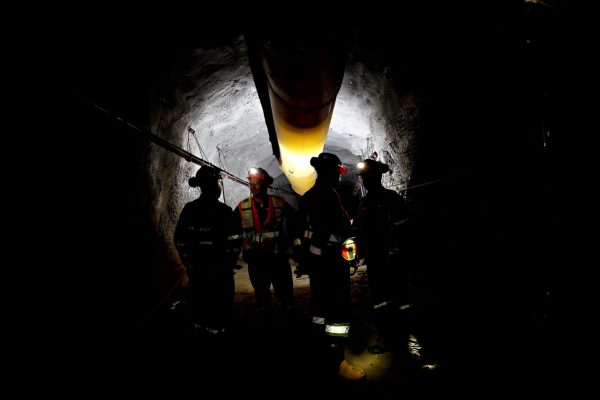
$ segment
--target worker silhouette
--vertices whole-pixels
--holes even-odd
[[[269,322],[272,313],[271,294],[271,285],[273,286],[276,298],[280,301],[284,318],[291,317],[294,309],[294,300],[292,276],[287,251],[290,247],[289,239],[284,227],[286,220],[294,213],[294,209],[287,203],[283,197],[268,194],[268,189],[273,180],[266,170],[259,168],[250,168],[248,175],[251,196],[241,201],[236,208],[233,214],[234,225],[243,237],[243,258],[248,264],[249,277],[255,293],[258,316],[261,322]]]
[[[189,185],[194,188],[200,187],[201,193],[199,198],[186,204],[180,214],[174,234],[174,241],[180,257],[186,268],[190,282],[193,322],[195,331],[213,337],[222,335],[230,323],[234,294],[234,276],[233,271],[239,251],[239,239],[232,230],[232,209],[218,200],[221,193],[221,177],[217,170],[209,166],[202,166],[197,172],[195,177],[189,178]]]
[[[341,377],[350,380],[356,380],[366,377],[364,370],[352,366],[345,358],[345,345],[349,335],[351,312],[350,270],[347,262],[342,256],[342,245],[351,233],[351,223],[336,188],[342,175],[348,172],[336,155],[329,153],[322,153],[317,157],[312,157],[311,163],[318,175],[315,185],[305,193],[301,200],[299,212],[296,218],[296,235],[294,252],[299,259],[299,275],[308,272],[310,279],[312,323],[315,336],[315,346],[320,346],[327,355],[327,362],[334,366]]]
[[[394,191],[384,188],[381,182],[382,175],[390,171],[388,165],[372,159],[365,159],[357,165],[357,173],[361,178],[367,194],[359,203],[357,216],[354,222],[356,234],[358,257],[364,259],[367,267],[368,281],[370,286],[374,320],[378,333],[378,342],[368,348],[370,353],[377,354],[391,351],[402,356],[407,356],[420,362],[425,369],[437,368],[437,364],[428,353],[427,361],[423,355],[424,351],[420,342],[425,334],[422,324],[416,314],[421,307],[410,279],[410,266],[404,254],[409,237],[408,226],[408,210],[403,197]],[[420,340],[415,333],[419,332]]]

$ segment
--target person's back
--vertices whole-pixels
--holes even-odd
[[[317,182],[314,186],[305,193],[301,200],[300,207],[301,212],[307,216],[307,223],[313,233],[312,240],[316,245],[325,245],[329,240],[332,235],[346,238],[350,231],[350,220],[342,204],[340,197],[334,187]]]
[[[311,163],[318,175],[316,184],[302,196],[296,224],[297,239],[295,241],[301,263],[299,268],[309,273],[311,294],[310,304],[311,308],[315,346],[320,348],[327,358],[324,365],[337,369],[337,373],[344,379],[354,380],[361,379],[365,376],[364,370],[352,366],[345,358],[345,343],[350,331],[351,309],[350,274],[348,266],[341,253],[342,245],[350,233],[350,220],[335,189],[340,180],[340,175],[346,171],[338,157],[330,153],[322,153],[317,157],[312,157]],[[304,250],[299,250],[300,245]]]
[[[374,320],[379,336],[379,343],[369,347],[369,352],[377,354],[391,350],[401,357],[421,358],[423,350],[414,333],[418,332],[420,339],[428,338],[428,345],[431,346],[431,332],[424,328],[423,320],[427,316],[415,314],[420,307],[414,294],[414,287],[410,278],[412,266],[409,261],[410,257],[406,256],[408,234],[408,210],[403,198],[397,193],[382,186],[380,177],[390,169],[387,165],[368,158],[359,164],[358,172],[368,193],[360,202],[358,214],[355,222],[358,252],[361,258],[365,258],[370,288]],[[435,362],[421,360],[423,367],[432,368],[438,367]]]
[[[389,346],[401,346],[404,341],[404,333],[398,333],[396,326],[398,307],[405,303],[398,298],[406,296],[406,280],[401,276],[406,267],[399,257],[403,239],[401,234],[404,230],[407,220],[408,213],[404,200],[399,194],[382,186],[381,181],[382,175],[390,170],[386,164],[370,159],[359,162],[358,172],[368,193],[360,202],[356,219],[354,223],[356,231],[357,246],[359,257],[364,259],[366,264],[375,324],[377,328],[380,343],[370,347],[369,351],[373,353],[379,353],[389,350]]]
[[[386,164],[370,159],[359,162],[357,173],[361,178],[364,186],[367,190],[366,196],[360,201],[357,216],[354,222],[361,258],[385,258],[398,249],[403,238],[401,234],[405,229],[408,218],[408,211],[404,199],[397,193],[382,186],[381,179],[383,174],[389,172],[389,168]]]
[[[400,240],[399,233],[403,227],[402,225],[407,221],[407,208],[404,200],[399,194],[392,190],[382,188],[378,190],[369,191],[365,197],[360,201],[355,225],[359,239],[361,256],[366,258],[379,255],[388,254],[390,250],[397,248]]]
[[[207,198],[201,197],[186,204],[180,215],[174,237],[175,242],[184,253],[180,253],[187,264],[219,268],[223,266],[227,260],[224,256],[227,249],[229,228],[227,221],[231,219],[232,208],[214,198]],[[190,245],[193,243],[199,244],[198,246]]]
[[[192,293],[191,297],[194,326],[196,330],[212,336],[222,334],[229,323],[234,293],[233,267],[239,250],[234,249],[237,245],[235,236],[230,235],[232,209],[218,200],[221,192],[220,175],[214,168],[203,166],[189,182],[191,187],[200,187],[202,191],[200,198],[186,204],[181,213],[174,234],[174,242],[187,271]]]

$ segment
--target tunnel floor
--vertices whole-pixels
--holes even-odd
[[[366,380],[351,382],[340,379],[327,360],[326,354],[315,348],[311,340],[308,302],[310,295],[307,277],[293,278],[297,311],[293,318],[284,318],[278,309],[278,301],[273,297],[274,314],[269,324],[262,322],[257,318],[253,293],[245,266],[235,274],[236,292],[233,314],[233,326],[229,333],[218,339],[204,337],[193,331],[184,297],[176,294],[136,332],[135,365],[157,376],[162,383],[174,378],[181,385],[205,389],[212,388],[242,395],[257,393],[262,397],[270,396],[343,394],[352,398],[398,398],[408,394],[429,397],[449,394],[491,396],[499,391],[528,389],[541,393],[567,383],[562,356],[557,358],[561,344],[557,331],[547,324],[514,325],[495,333],[485,333],[474,315],[447,316],[441,324],[445,337],[431,361],[436,361],[438,369],[423,368],[424,360],[418,360],[404,352],[394,354],[390,352],[375,355],[368,352],[368,346],[377,342],[377,334],[372,321],[366,269],[362,266],[352,278],[353,317],[350,338],[346,347],[346,358],[367,372]]]

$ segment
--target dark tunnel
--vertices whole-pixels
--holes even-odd
[[[236,271],[235,330],[229,342],[212,345],[196,339],[185,324],[186,274],[172,241],[174,226],[183,205],[198,195],[185,184],[200,166],[150,141],[148,131],[240,177],[253,165],[262,164],[276,178],[275,184],[294,205],[298,198],[277,163],[277,146],[260,104],[244,38],[253,29],[244,23],[215,26],[180,25],[163,36],[160,31],[106,37],[90,26],[88,45],[65,49],[67,89],[59,101],[59,127],[74,147],[57,160],[69,200],[57,205],[59,215],[67,214],[72,243],[62,256],[79,272],[63,295],[67,331],[63,337],[83,364],[109,359],[110,371],[96,378],[108,385],[122,380],[132,368],[140,372],[139,384],[149,387],[185,376],[190,386],[201,391],[224,380],[234,386],[222,389],[244,394],[281,384],[296,393],[311,393],[315,385],[355,396],[401,397],[405,394],[477,393],[484,397],[499,390],[524,386],[533,392],[549,392],[566,383],[576,361],[564,348],[566,338],[577,326],[572,310],[581,280],[577,224],[583,212],[577,183],[584,145],[578,101],[581,88],[571,10],[559,1],[491,2],[473,9],[446,3],[433,16],[426,5],[399,5],[399,10],[366,24],[344,19],[328,26],[349,41],[344,78],[338,95],[325,149],[337,154],[349,168],[375,151],[393,170],[383,183],[406,197],[413,228],[405,259],[433,318],[429,330],[436,333],[441,369],[415,372],[409,365],[388,363],[384,356],[369,361],[373,378],[359,383],[330,382],[310,369],[320,361],[309,358],[301,322],[290,331],[279,324],[267,332],[256,326],[251,287],[241,282],[245,270]],[[353,278],[353,306],[357,328],[349,352],[360,354],[369,336],[368,290],[360,280],[367,277],[361,269]],[[225,180],[225,202],[232,206],[249,193],[246,186]],[[349,211],[357,205],[356,174],[350,173],[341,183]],[[308,302],[307,282],[294,282],[301,315]]]

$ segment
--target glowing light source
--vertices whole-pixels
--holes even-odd
[[[357,169],[360,170],[364,169],[366,165],[365,164],[365,163],[361,161],[362,162],[357,163]]]
[[[280,167],[290,182],[294,190],[301,195],[313,186],[316,180],[316,172],[310,164],[310,159],[319,155],[323,150],[329,127],[331,114],[327,119],[318,125],[308,128],[299,128],[291,125],[279,118],[275,118],[275,124],[280,150],[281,160]]]
[[[342,257],[347,261],[351,261],[355,259],[356,257],[356,253],[357,247],[354,238],[348,238],[342,245]]]
[[[267,110],[267,122],[272,122],[277,140],[278,159],[280,167],[288,179],[295,192],[302,195],[312,187],[316,180],[316,173],[309,160],[323,152],[337,95],[342,83],[348,51],[347,35],[337,31],[308,32],[301,31],[282,35],[278,29],[266,29],[259,32],[249,34],[247,40],[250,50],[256,45],[256,51],[248,51],[251,58],[256,55],[255,63],[257,68],[262,68],[263,75],[255,75],[255,83],[259,96],[264,99],[268,95],[271,110]]]

